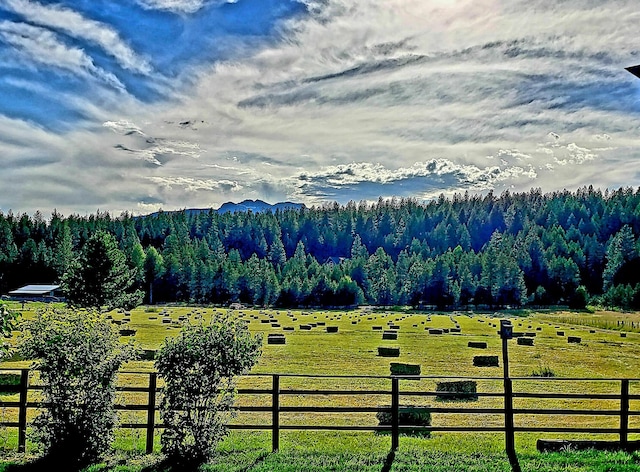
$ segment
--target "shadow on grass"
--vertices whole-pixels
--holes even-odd
[[[42,457],[23,463],[18,463],[8,464],[0,469],[0,472],[38,472],[61,471],[63,470],[71,472],[80,470],[82,469],[70,467],[68,463],[66,464],[62,461],[53,459],[46,457]]]
[[[381,470],[381,472],[390,472],[392,466],[395,458],[395,451],[391,450],[386,457],[385,461]]]

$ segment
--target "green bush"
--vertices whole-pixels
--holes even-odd
[[[463,381],[456,381],[436,382],[436,392],[441,392],[441,394],[436,396],[436,400],[443,401],[470,400],[478,400],[477,389],[477,381],[465,380]]]
[[[33,367],[39,371],[44,403],[48,405],[34,421],[34,435],[36,440],[42,444],[46,457],[54,463],[64,463],[68,470],[85,467],[95,461],[108,450],[112,441],[116,420],[114,404],[116,374],[122,363],[133,358],[136,353],[132,344],[122,344],[118,335],[104,315],[94,311],[73,311],[48,307],[36,313],[36,318],[23,324],[19,348],[24,358],[35,359]]]
[[[211,320],[209,324],[185,325],[177,337],[165,339],[164,343],[156,355],[155,366],[166,384],[160,405],[160,412],[165,428],[161,437],[162,450],[169,464],[188,470],[193,470],[213,457],[216,445],[228,433],[225,425],[232,415],[231,409],[235,395],[235,376],[247,372],[258,360],[262,343],[261,335],[251,336],[245,322],[231,314],[227,313]]]

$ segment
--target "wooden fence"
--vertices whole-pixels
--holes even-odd
[[[494,398],[498,401],[505,400],[501,407],[473,407],[467,402],[439,402],[439,406],[429,406],[430,413],[462,415],[499,415],[504,419],[500,424],[465,426],[431,426],[419,428],[431,432],[490,432],[512,434],[516,432],[579,433],[616,435],[623,449],[629,444],[629,434],[640,433],[640,428],[630,428],[630,417],[640,416],[640,410],[630,410],[630,401],[640,400],[640,394],[630,394],[630,382],[640,383],[640,379],[546,378],[512,378],[407,376],[354,376],[267,374],[254,374],[246,377],[253,378],[263,377],[263,388],[241,388],[237,390],[239,400],[246,396],[265,398],[261,405],[244,405],[240,402],[236,409],[249,415],[259,413],[266,414],[271,418],[268,424],[231,423],[229,429],[256,430],[267,430],[272,432],[272,450],[279,450],[281,430],[383,431],[390,432],[392,450],[398,447],[400,435],[405,430],[416,430],[415,426],[400,424],[402,398],[441,397],[448,393],[417,388],[415,380],[464,380],[491,381],[503,387],[495,391],[477,392],[477,398]],[[116,404],[116,410],[136,412],[147,420],[128,423],[122,422],[118,428],[146,429],[146,452],[153,453],[154,437],[163,426],[156,418],[158,409],[157,399],[162,390],[158,385],[157,373],[150,372],[129,372],[122,373],[147,376],[146,386],[119,386],[116,390],[143,396],[147,401],[133,404]],[[0,401],[0,408],[17,409],[17,421],[0,422],[0,427],[18,429],[18,451],[25,452],[28,410],[41,408],[45,406],[30,394],[43,390],[41,385],[30,385],[30,369],[13,369],[20,374],[20,385],[2,386],[0,390],[19,396],[17,401]],[[281,415],[294,413],[322,414],[338,412],[341,416],[377,412],[391,413],[391,424],[387,426],[368,424],[281,424]],[[343,396],[386,398],[385,406],[328,406],[324,405],[286,406],[281,400],[293,396],[332,398]],[[618,406],[610,409],[528,408],[516,408],[512,406],[514,399],[560,400],[579,401],[607,400]],[[281,388],[282,379],[294,379],[304,387],[305,383],[322,379],[331,382],[356,381],[356,388],[335,388],[321,389],[299,388]],[[562,423],[569,416],[616,417],[616,427],[569,426]],[[555,425],[513,426],[518,415],[549,415],[561,419]],[[577,386],[574,393],[524,390],[513,390],[511,383],[536,385],[535,390],[562,382],[570,382]],[[585,390],[589,382],[607,383],[614,387],[615,393],[590,393]],[[385,388],[365,388],[367,383],[374,385],[387,384]]]

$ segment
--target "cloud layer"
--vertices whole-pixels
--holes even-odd
[[[0,0],[0,90],[12,98],[0,106],[0,147],[9,184],[0,191],[0,210],[83,212],[102,210],[143,212],[158,209],[213,206],[239,199],[296,200],[309,204],[397,196],[432,198],[441,193],[542,189],[546,191],[590,185],[603,188],[638,184],[640,82],[623,69],[640,61],[636,43],[637,8],[631,1],[587,2],[568,0],[563,2],[475,0],[338,0],[270,1],[140,0],[127,11],[112,5],[99,11],[86,2],[47,5],[25,0]]]

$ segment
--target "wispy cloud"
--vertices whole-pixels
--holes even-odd
[[[61,41],[57,35],[49,30],[24,23],[16,23],[3,20],[0,24],[0,38],[5,42],[11,44],[19,55],[19,59],[25,64],[39,64],[54,67],[77,75],[94,77],[115,88],[123,90],[124,86],[115,75],[96,66],[91,58],[81,49],[70,46]]]
[[[27,0],[1,0],[0,5],[13,11],[30,23],[58,31],[75,38],[86,40],[99,46],[108,54],[116,59],[123,68],[147,75],[153,71],[147,59],[139,57],[132,48],[123,41],[118,32],[106,24],[86,18],[77,12],[59,5],[47,5]]]
[[[635,185],[639,174],[640,82],[623,69],[640,61],[637,45],[637,6],[628,0],[602,2],[523,0],[504,2],[496,0],[304,0],[300,11],[287,2],[239,2],[235,5],[203,0],[140,0],[132,10],[115,3],[105,13],[77,12],[69,1],[54,6],[18,0],[3,0],[14,5],[15,18],[0,23],[0,40],[11,47],[0,50],[1,70],[52,68],[107,84],[109,74],[126,86],[128,94],[98,95],[96,86],[63,91],[57,82],[41,86],[74,97],[73,107],[83,112],[84,121],[63,134],[29,128],[35,143],[21,120],[7,120],[0,134],[0,146],[10,150],[12,167],[2,169],[8,175],[44,177],[66,166],[67,175],[85,179],[85,166],[108,182],[95,188],[102,207],[120,209],[217,205],[234,198],[300,199],[306,203],[368,199],[396,195],[424,198],[455,191],[524,190],[534,186],[548,191],[591,184],[601,187]],[[31,77],[13,78],[11,92],[46,94],[28,86]],[[94,209],[95,202],[79,192],[68,208]],[[163,96],[149,100],[141,90],[163,80]],[[27,195],[19,201],[8,191],[7,201],[34,209],[39,205]],[[263,19],[265,12],[274,15],[258,32],[246,26]],[[141,32],[117,20],[135,14]],[[93,39],[86,29],[93,21],[102,32]],[[61,194],[60,186],[51,189],[53,202]],[[15,170],[21,158],[33,165]],[[112,67],[103,55],[122,61]],[[166,76],[158,64],[172,64]],[[155,64],[147,79],[144,64]],[[68,17],[68,28],[54,23]],[[220,48],[225,54],[202,54]],[[154,45],[144,31],[154,32]]]

